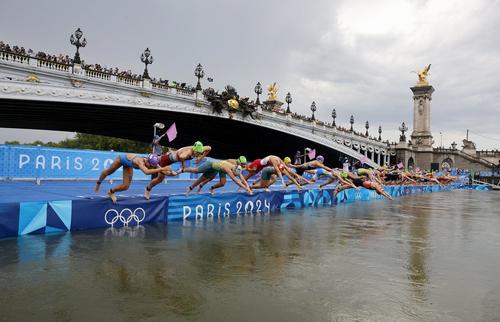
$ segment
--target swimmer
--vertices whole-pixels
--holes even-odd
[[[164,166],[171,165],[177,162],[181,162],[184,169],[185,165],[185,161],[195,158],[195,163],[197,164],[210,153],[212,147],[208,146],[204,146],[200,141],[196,141],[193,146],[189,146],[181,148],[175,151],[170,151],[162,155],[160,159],[160,166]]]
[[[270,155],[262,159],[257,159],[248,165],[247,169],[248,173],[245,177],[245,180],[247,180],[258,173],[263,169],[268,166],[272,166],[275,170],[282,183],[285,190],[287,186],[284,181],[282,170],[279,169],[279,165],[284,165],[286,169],[286,164],[282,159],[274,155]],[[294,176],[289,176],[290,180],[296,184],[296,185],[300,186],[300,184],[292,177]]]
[[[159,162],[160,167],[164,167],[169,166],[177,162],[181,162],[182,166],[179,173],[182,173],[185,166],[185,162],[194,158],[196,158],[195,163],[198,163],[209,154],[211,150],[211,146],[204,146],[200,141],[196,141],[193,146],[184,147],[179,149],[175,151],[170,151],[162,155]],[[164,181],[166,175],[170,175],[166,172],[159,172],[157,176],[153,178],[150,182],[146,187],[144,193],[145,198],[149,200],[151,191],[155,186]]]
[[[393,200],[391,196],[386,192],[384,191],[382,186],[375,182],[370,181],[363,178],[364,177],[355,176],[349,173],[348,177],[351,179],[353,184],[357,187],[363,187],[367,189],[376,191],[378,193],[377,194],[381,195],[390,200]],[[349,185],[344,184],[334,190],[334,197],[341,191],[352,188],[352,187],[349,183]]]
[[[295,168],[298,175],[302,176],[305,171],[309,170],[313,170],[319,168],[321,168],[329,172],[333,170],[328,167],[324,165],[324,157],[320,155],[318,155],[315,160],[310,161],[300,165],[290,165],[290,167]],[[288,183],[287,186],[292,184],[293,183]]]
[[[220,171],[218,172],[211,172],[205,173],[200,177],[204,179],[199,179],[193,183],[193,189],[198,184],[198,188],[195,193],[199,193],[206,184],[214,179],[218,173],[219,175],[219,182],[220,186],[216,186],[216,188],[224,186],[226,182],[226,173]],[[242,170],[245,170],[247,165],[247,160],[245,156],[241,156],[237,159],[229,159],[224,160],[233,164],[233,165],[240,166]],[[243,178],[242,182],[244,182],[248,188],[248,184],[242,175],[237,173],[241,181],[242,177]],[[213,194],[213,188],[209,192]],[[190,193],[192,189],[190,191],[189,188],[187,193]],[[213,160],[216,161],[221,161],[219,160]],[[237,192],[240,188],[239,186]]]
[[[158,167],[159,159],[157,155],[151,153],[148,157],[144,157],[134,154],[118,155],[110,166],[102,172],[95,186],[95,193],[99,192],[100,186],[103,180],[108,176],[112,174],[121,167],[123,167],[123,183],[112,188],[107,193],[107,194],[115,205],[117,201],[117,197],[115,196],[115,192],[124,191],[128,189],[132,181],[133,173],[134,169],[140,169],[144,174],[149,175],[161,172],[170,175],[177,175],[177,173],[171,170],[170,166]]]
[[[354,185],[348,178],[348,172],[341,170],[336,169],[332,169],[332,171],[326,174],[330,176],[330,179],[329,179],[319,186],[320,191],[325,186],[337,181],[337,185],[340,184],[346,185],[359,190],[359,188]]]
[[[198,167],[196,168],[185,168],[183,172],[196,173],[203,173],[203,175],[188,187],[187,194],[188,194],[197,186],[204,182],[204,184],[213,179],[218,173],[221,181],[210,188],[210,193],[213,194],[214,190],[223,186],[226,184],[226,174],[241,188],[245,189],[249,194],[253,193],[242,174],[243,167],[239,164],[235,164],[228,160],[223,161],[207,161]],[[242,156],[238,159],[241,164],[243,160],[246,164],[246,158]]]
[[[266,189],[267,192],[269,187],[277,180],[277,176],[278,174],[274,167],[268,166],[261,171],[261,177],[255,182],[253,184],[251,188],[254,189]],[[294,176],[298,176],[296,174],[289,170],[285,164],[280,164],[278,167],[281,172],[287,177],[291,180],[295,182]],[[284,161],[289,163],[292,161],[288,157]],[[303,187],[296,183],[299,190]],[[300,178],[305,179],[299,176]]]

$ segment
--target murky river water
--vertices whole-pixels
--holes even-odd
[[[500,321],[500,193],[489,191],[455,191],[398,198],[394,201],[361,202],[333,207],[289,211],[269,216],[236,217],[220,222],[204,222],[188,224],[149,225],[135,228],[99,230],[46,236],[30,236],[14,239],[0,240],[0,321],[341,321]]]

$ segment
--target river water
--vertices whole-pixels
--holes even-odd
[[[36,235],[0,241],[0,321],[342,321],[500,321],[500,193],[492,191],[458,191],[407,196],[391,201],[383,200],[340,205],[334,207],[299,209],[268,215],[238,217],[214,222],[180,223],[77,232],[55,235]]]

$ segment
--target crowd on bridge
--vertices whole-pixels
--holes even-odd
[[[16,55],[30,57],[50,62],[61,64],[69,65],[73,64],[73,60],[69,55],[57,54],[59,55],[49,54],[39,50],[36,54],[32,49],[27,49],[16,45],[12,46],[0,40],[0,51]],[[100,64],[86,64],[84,60],[82,60],[82,65],[83,69],[131,79],[139,81],[143,78],[141,74],[134,73],[130,70],[121,70],[117,67],[109,68]],[[155,83],[171,87],[190,91],[194,91],[194,86],[179,82],[153,78],[152,81]]]
[[[215,159],[206,159],[212,148],[204,145],[199,140],[191,146],[183,147],[177,150],[171,148],[164,154],[160,142],[163,136],[155,136],[150,155],[144,156],[129,153],[117,156],[109,168],[103,171],[96,183],[95,192],[99,192],[101,185],[105,178],[123,167],[123,180],[121,184],[111,188],[107,192],[113,203],[117,202],[116,192],[124,191],[128,189],[131,183],[134,169],[140,169],[145,175],[152,175],[152,179],[145,188],[144,195],[146,199],[150,199],[152,189],[164,180],[166,176],[176,176],[182,173],[194,173],[202,175],[187,188],[186,194],[191,193],[194,189],[198,193],[210,182],[218,176],[219,182],[210,186],[209,190],[212,195],[217,189],[226,185],[228,175],[240,189],[245,190],[248,194],[252,194],[254,190],[263,189],[267,191],[279,179],[284,189],[294,184],[299,191],[308,185],[324,180],[319,186],[319,190],[330,184],[334,184],[334,197],[343,190],[352,189],[358,190],[362,188],[372,190],[388,199],[393,199],[384,189],[384,185],[407,184],[417,185],[428,184],[447,185],[457,178],[446,173],[439,175],[419,169],[411,170],[402,169],[402,166],[389,167],[385,165],[374,170],[364,166],[354,170],[346,160],[341,168],[327,167],[323,155],[313,156],[309,155],[310,161],[301,162],[300,153],[293,164],[290,157],[281,158],[274,155],[270,155],[248,162],[246,156],[240,156],[234,159],[219,160]],[[174,172],[172,165],[180,162],[180,169]],[[257,179],[250,184],[250,178],[260,175]],[[189,160],[195,161],[192,167],[187,164]]]

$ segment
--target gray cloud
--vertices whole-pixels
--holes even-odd
[[[353,113],[358,129],[369,119],[373,131],[381,124],[384,129],[384,136],[396,141],[398,125],[403,121],[412,125],[412,101],[410,87],[416,82],[416,75],[409,72],[432,62],[430,81],[436,89],[433,100],[432,125],[435,138],[443,131],[443,144],[462,140],[466,127],[479,134],[499,139],[498,126],[500,119],[500,44],[500,4],[495,1],[414,1],[410,0],[352,1],[230,1],[152,1],[147,4],[134,1],[56,1],[50,3],[35,1],[4,1],[4,6],[10,9],[0,11],[1,40],[52,53],[73,53],[68,36],[76,27],[82,27],[89,45],[81,51],[86,62],[142,72],[143,67],[138,58],[144,47],[150,47],[156,60],[150,69],[152,76],[195,83],[193,71],[198,61],[204,65],[207,76],[214,78],[214,87],[221,88],[228,83],[234,85],[242,95],[253,96],[253,87],[258,80],[266,85],[276,80],[280,85],[280,96],[290,91],[294,97],[293,109],[304,114],[310,114],[309,107],[314,99],[318,106],[317,117],[330,121],[331,108],[336,107],[339,116],[337,122],[347,124],[349,116]],[[499,146],[500,142],[472,135],[480,148]],[[2,129],[0,137],[12,136],[12,130]],[[30,132],[22,131],[15,134],[22,140]]]

